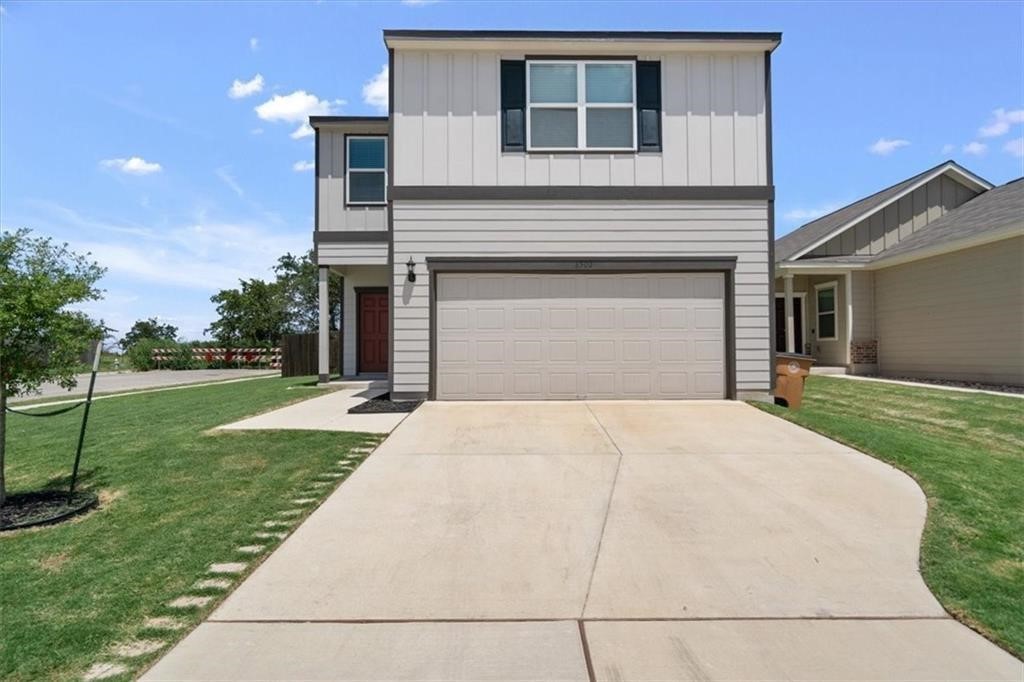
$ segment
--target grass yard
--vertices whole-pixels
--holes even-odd
[[[207,433],[211,427],[320,394],[309,390],[285,390],[306,380],[268,379],[111,398],[93,403],[82,467],[82,487],[99,493],[102,508],[69,524],[0,534],[0,680],[74,679],[98,661],[115,661],[128,667],[122,678],[136,673],[164,650],[128,659],[111,657],[112,646],[134,640],[158,640],[172,644],[213,609],[226,592],[222,589],[195,589],[212,562],[248,561],[250,570],[259,559],[236,552],[238,546],[261,544],[267,554],[279,540],[254,538],[255,532],[288,531],[289,527],[263,528],[263,521],[278,520],[294,526],[316,505],[310,502],[299,516],[278,516],[278,512],[294,508],[293,498],[324,498],[341,479],[323,475],[338,470],[338,458],[358,446],[376,444],[376,435],[308,431]],[[8,418],[8,483],[10,492],[66,484],[82,412],[78,410],[58,417],[39,419],[10,414]],[[167,602],[185,594],[215,596],[207,606],[180,611],[165,607]],[[185,624],[184,630],[146,629],[146,619],[169,616]],[[318,476],[331,482],[321,487],[311,485]],[[226,576],[236,585],[242,576]]]
[[[808,378],[802,410],[794,412],[766,404],[759,407],[890,463],[911,475],[927,494],[929,511],[921,547],[921,567],[926,583],[949,612],[1022,658],[1024,654],[1024,399],[815,376]]]

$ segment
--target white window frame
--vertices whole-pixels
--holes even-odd
[[[389,141],[387,135],[363,135],[346,135],[345,140],[345,206],[378,206],[387,204],[388,172],[387,168],[388,148]],[[384,155],[385,161],[383,168],[362,168],[356,169],[350,168],[350,161],[351,157],[350,148],[351,141],[355,139],[359,140],[372,139],[384,140]],[[350,190],[350,173],[379,173],[384,173],[384,199],[380,201],[352,201]]]
[[[838,280],[825,283],[815,285],[816,332],[818,341],[833,341],[838,340]],[[819,302],[819,292],[827,289],[833,289],[834,310],[823,313],[820,309]],[[834,335],[829,337],[820,336],[821,325],[820,320],[822,314],[833,315],[834,321],[833,327]]]
[[[545,152],[635,152],[637,148],[637,97],[636,60],[527,60],[526,83],[526,151]],[[631,125],[632,145],[627,147],[586,147],[586,113],[588,108],[631,109],[632,127]],[[541,65],[575,65],[577,70],[577,102],[549,103],[531,103],[530,73],[534,64]],[[632,89],[632,98],[630,103],[586,103],[586,68],[587,64],[604,65],[627,65],[631,67]],[[566,109],[575,108],[577,113],[577,147],[537,147],[532,145],[532,110],[541,108],[558,109]]]

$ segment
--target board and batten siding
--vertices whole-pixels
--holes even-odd
[[[429,389],[429,325],[430,277],[424,276],[427,257],[561,257],[579,259],[609,257],[676,257],[715,256],[736,257],[735,283],[736,391],[763,394],[771,387],[767,203],[762,201],[632,201],[627,203],[573,201],[559,202],[523,201],[394,201],[393,306],[393,392],[426,394]],[[406,260],[413,258],[421,275],[412,283],[407,280]]]
[[[974,381],[1002,384],[1024,385],[1024,237],[1018,237],[875,271],[875,306],[880,372],[887,375]]]
[[[851,255],[876,255],[893,246],[938,218],[976,196],[977,192],[945,175],[940,175],[903,197],[871,215],[810,252],[807,257]]]
[[[388,261],[388,245],[386,241],[378,242],[359,242],[321,243],[317,245],[318,264],[323,265],[386,265]]]
[[[317,184],[318,198],[317,215],[317,223],[319,231],[380,231],[387,230],[387,206],[346,206],[345,187],[345,132],[326,128],[320,130],[318,134],[319,156]],[[377,132],[359,132],[360,135],[373,134],[387,135],[386,125]]]
[[[525,58],[523,54],[467,51],[459,52],[400,50],[394,54],[394,128],[395,134],[394,181],[395,185],[486,186],[760,186],[768,184],[765,102],[765,61],[762,53],[686,53],[638,55],[641,60],[660,60],[662,85],[662,152],[626,153],[502,153],[500,139],[500,60]]]

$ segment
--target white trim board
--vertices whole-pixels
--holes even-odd
[[[951,171],[961,177],[954,179],[968,186],[973,185],[976,190],[983,191],[992,189],[993,185],[954,163],[950,161],[937,168],[931,173],[881,204],[859,214],[839,227],[787,258],[785,262],[796,260],[849,229],[869,216],[878,212],[936,178]]]

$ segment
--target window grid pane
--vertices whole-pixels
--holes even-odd
[[[585,71],[585,94],[587,103],[633,103],[633,81],[632,66],[625,64],[586,64]]]
[[[829,312],[827,313],[820,313],[818,318],[819,322],[819,338],[827,339],[835,337],[835,312]]]
[[[530,110],[531,146],[542,148],[576,148],[578,144],[578,118],[576,109],[534,108]]]
[[[631,148],[633,144],[633,123],[632,108],[588,108],[586,112],[586,147],[591,148]]]
[[[818,309],[820,313],[830,312],[834,312],[835,308],[835,290],[831,288],[826,289],[822,289],[818,291]]]
[[[574,103],[578,101],[577,90],[577,66],[573,64],[534,64],[529,68],[530,103]]]
[[[385,203],[386,184],[385,173],[381,171],[351,171],[349,175],[349,203]]]
[[[348,168],[353,169],[378,169],[383,170],[386,166],[386,147],[384,138],[348,138]]]

